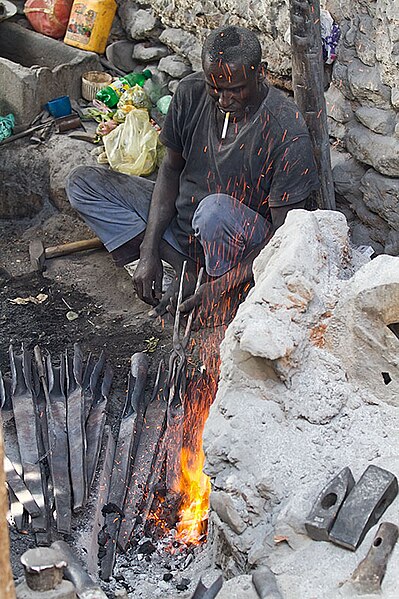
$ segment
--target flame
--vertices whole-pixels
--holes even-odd
[[[202,339],[200,345],[201,349],[200,354],[206,372],[199,378],[194,377],[188,386],[185,403],[185,426],[183,446],[181,454],[181,474],[179,484],[179,491],[182,497],[176,539],[186,544],[199,545],[206,539],[207,526],[211,485],[209,477],[203,472],[205,457],[202,440],[205,423],[208,416],[210,407],[215,397],[217,388],[219,368],[219,347],[226,328],[221,326],[218,331],[214,331],[206,340]]]

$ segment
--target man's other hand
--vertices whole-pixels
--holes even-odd
[[[154,253],[141,257],[135,272],[133,279],[134,287],[140,299],[145,302],[153,306],[157,305],[162,295],[162,287],[163,269],[162,262],[158,254]]]

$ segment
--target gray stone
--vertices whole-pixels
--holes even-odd
[[[360,125],[351,125],[348,129],[346,140],[346,145],[349,152],[358,160],[369,165],[382,174],[392,177],[399,177],[399,143],[396,138],[379,135]]]
[[[143,40],[147,38],[158,38],[162,30],[159,21],[150,10],[138,9],[134,14],[129,27],[129,33],[133,40]]]
[[[340,123],[345,123],[353,118],[353,111],[350,103],[345,97],[335,84],[331,84],[329,88],[325,94],[326,105],[327,109],[327,115],[331,118]]]
[[[391,136],[394,130],[395,114],[392,110],[385,110],[376,108],[361,106],[354,112],[359,122],[372,131],[379,134]]]
[[[180,81],[178,80],[171,80],[168,85],[168,87],[169,91],[173,94],[175,93],[178,85]]]
[[[151,44],[147,42],[135,44],[133,52],[133,58],[141,62],[147,62],[159,60],[160,58],[165,57],[169,53],[168,49],[165,45],[161,44]]]
[[[98,56],[93,53],[85,51],[63,44],[58,41],[25,28],[15,23],[5,21],[1,23],[0,46],[0,114],[6,114],[11,111],[15,116],[17,125],[30,123],[34,117],[38,115],[46,102],[63,95],[68,95],[75,100],[81,97],[81,77],[83,73],[93,70],[102,70]]]
[[[332,172],[336,193],[343,197],[346,197],[354,195],[361,199],[361,193],[359,189],[360,182],[366,171],[365,167],[354,159],[350,154],[345,154],[345,159],[337,163],[334,167]]]
[[[366,105],[368,104],[380,108],[388,108],[389,104],[391,91],[389,87],[383,84],[377,68],[370,67],[363,65],[360,61],[355,59],[348,67],[347,75],[350,88],[354,97],[359,101]]]
[[[215,510],[222,522],[226,524],[237,534],[241,534],[246,528],[246,524],[238,512],[234,505],[233,497],[222,491],[212,491],[210,501],[212,509]]]
[[[180,79],[184,77],[192,72],[191,66],[182,58],[178,56],[174,55],[170,55],[163,58],[159,61],[158,69],[163,72],[168,73],[172,78]]]
[[[341,142],[344,147],[345,145],[345,139],[347,130],[345,125],[327,116],[327,123],[329,136]]]
[[[180,29],[172,28],[166,28],[160,36],[160,40],[175,52],[181,55],[189,60],[194,70],[196,71],[202,69],[201,52],[202,46],[193,34],[184,31]]]
[[[138,64],[132,58],[134,45],[133,42],[125,40],[120,40],[108,45],[105,53],[108,60],[119,69],[123,70],[124,72],[129,73],[133,71]]]
[[[240,575],[242,576],[237,576],[225,582],[221,590],[217,595],[218,599],[259,599],[259,597],[254,586],[253,587],[251,576],[249,575]]]
[[[385,177],[370,168],[362,178],[360,184],[360,190],[362,191],[365,204],[372,210],[378,214],[396,231],[399,237],[399,179]]]
[[[374,39],[375,37],[375,30],[373,26],[373,19],[368,15],[363,15],[359,17],[358,29],[356,32],[354,43],[358,57],[366,65],[373,67],[376,61],[375,55],[376,53],[376,48]]]
[[[384,249],[386,254],[388,254],[394,256],[399,256],[399,234],[397,230],[390,230],[387,237]]]
[[[397,109],[399,109],[399,87],[393,87],[391,90],[391,102],[393,107]]]

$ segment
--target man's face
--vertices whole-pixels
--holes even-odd
[[[219,62],[211,62],[206,59],[203,66],[208,93],[217,104],[219,109],[224,113],[229,112],[232,118],[238,121],[243,119],[245,115],[258,108],[260,95],[259,88],[259,68],[251,67],[244,67],[244,65],[234,64],[230,64]]]

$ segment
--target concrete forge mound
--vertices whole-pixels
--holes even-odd
[[[290,599],[353,597],[357,595],[348,581],[356,566],[367,553],[377,529],[373,527],[355,553],[328,542],[316,542],[306,535],[304,522],[318,494],[327,482],[346,466],[351,467],[356,482],[371,463],[399,475],[399,341],[397,336],[399,317],[399,258],[383,255],[371,261],[349,243],[347,222],[342,214],[330,211],[290,212],[284,225],[257,259],[254,267],[255,285],[227,331],[222,347],[221,379],[217,396],[205,428],[206,471],[212,478],[212,527],[217,559],[226,574],[232,576],[245,573],[259,565],[267,564],[275,574],[283,596]],[[399,596],[399,546],[392,554],[382,586],[382,596],[390,599]],[[399,500],[397,496],[380,521],[399,523]],[[255,597],[248,585],[243,585],[239,599]]]

